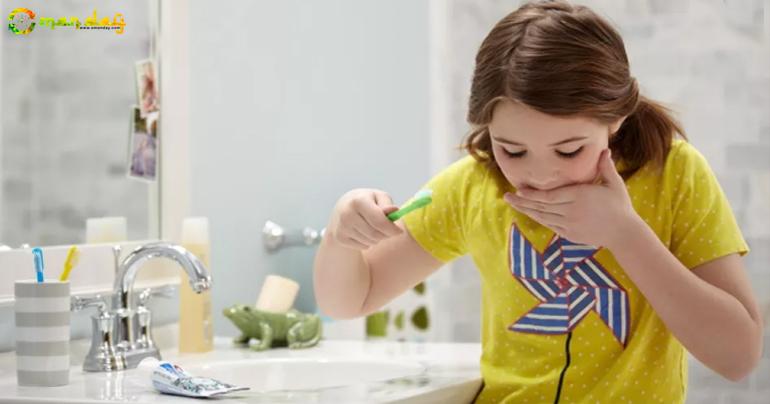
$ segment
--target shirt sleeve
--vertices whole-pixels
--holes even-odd
[[[472,184],[472,172],[477,164],[470,156],[459,160],[440,172],[427,183],[423,189],[432,189],[432,203],[403,217],[404,224],[411,235],[423,249],[439,260],[445,263],[463,255],[467,254],[466,231],[466,223],[469,189]]]
[[[712,170],[703,155],[687,142],[683,142],[672,149],[670,156],[670,170],[667,174],[667,179],[672,185],[672,208],[673,218],[672,222],[671,251],[689,269],[721,257],[735,253],[745,255],[749,250],[727,199]]]

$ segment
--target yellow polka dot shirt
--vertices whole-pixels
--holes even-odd
[[[403,218],[409,232],[424,249],[444,263],[470,253],[480,273],[482,292],[481,368],[484,384],[476,402],[539,403],[554,402],[558,396],[560,403],[680,403],[686,401],[687,357],[684,349],[667,328],[607,249],[578,245],[557,236],[550,230],[515,210],[503,200],[504,193],[515,190],[501,175],[468,156],[459,160],[435,176],[424,188],[433,189],[433,203]],[[706,160],[693,146],[682,140],[674,140],[662,171],[646,165],[625,182],[634,208],[675,256],[689,269],[732,253],[746,254],[748,249],[727,200]]]

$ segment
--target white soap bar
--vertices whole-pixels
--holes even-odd
[[[267,275],[256,303],[256,308],[259,310],[280,313],[286,312],[293,307],[299,288],[299,284],[290,279],[275,275]]]

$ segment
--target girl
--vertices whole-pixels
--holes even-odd
[[[384,216],[396,209],[386,192],[360,188],[343,195],[336,205],[314,264],[314,286],[320,308],[332,317],[347,318],[370,314],[453,259],[470,253],[480,273],[482,284],[482,387],[477,402],[685,402],[687,378],[687,351],[727,379],[740,380],[754,368],[761,355],[762,322],[740,257],[749,251],[723,193],[703,156],[687,143],[682,129],[665,108],[640,94],[636,80],[631,76],[623,42],[616,30],[590,9],[560,1],[528,3],[499,21],[479,48],[471,89],[468,117],[472,130],[464,145],[470,155],[449,166],[425,186],[433,191],[433,203],[393,224]]]

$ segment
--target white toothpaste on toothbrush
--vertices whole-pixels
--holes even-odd
[[[215,397],[234,392],[248,390],[248,387],[240,387],[225,383],[209,378],[191,376],[185,372],[182,368],[166,361],[160,361],[155,358],[149,357],[144,359],[138,364],[137,369],[142,373],[150,373],[150,377],[153,387],[160,393],[199,398],[206,398]]]

